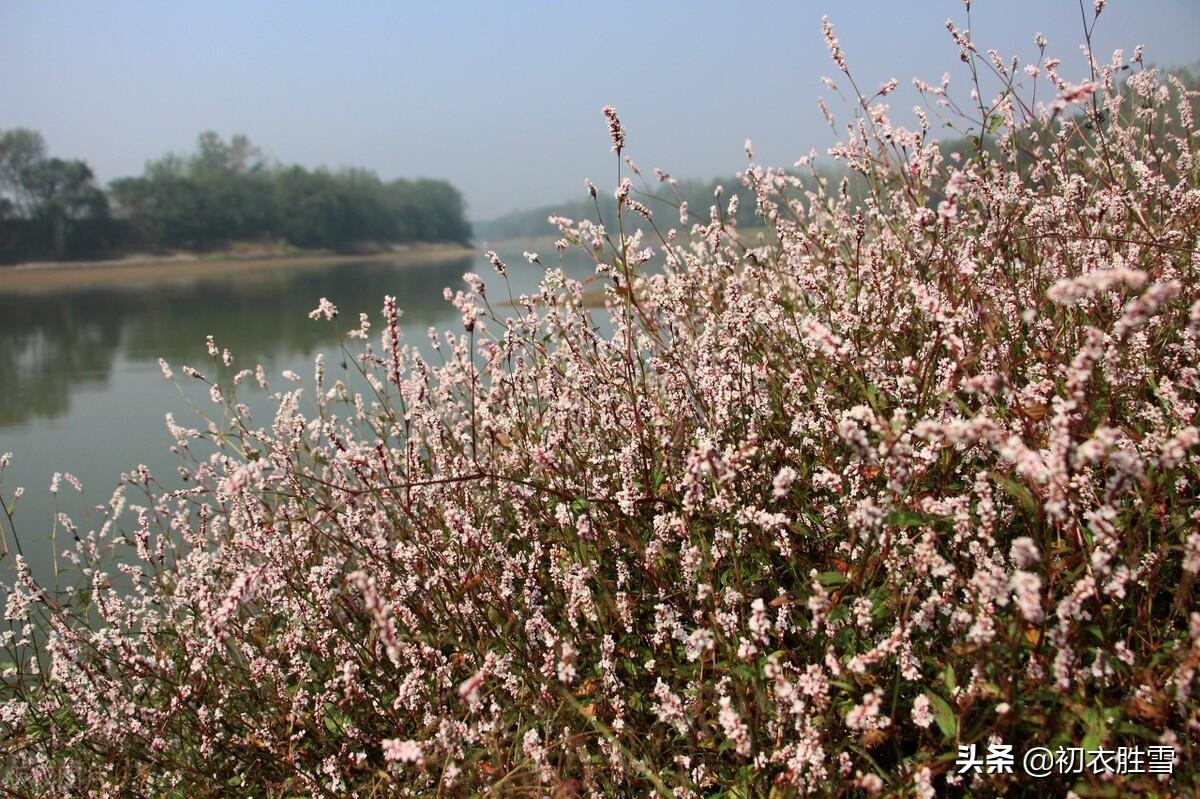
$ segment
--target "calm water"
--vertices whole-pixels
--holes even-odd
[[[275,391],[290,385],[278,377],[282,371],[293,369],[310,385],[315,354],[326,353],[330,383],[341,375],[336,333],[329,323],[311,321],[307,315],[323,295],[339,307],[341,328],[354,328],[359,311],[371,313],[374,332],[380,328],[379,312],[385,293],[397,296],[406,340],[427,348],[429,326],[462,332],[458,314],[442,297],[443,287],[463,288],[462,274],[472,270],[486,279],[492,297],[505,296],[500,280],[481,256],[399,263],[347,263],[324,267],[284,267],[201,280],[191,284],[124,288],[83,288],[45,293],[5,292],[0,281],[0,453],[13,452],[0,492],[9,501],[16,486],[25,486],[24,496],[16,502],[15,523],[24,553],[38,579],[53,581],[50,531],[56,510],[68,513],[82,530],[93,529],[87,510],[107,500],[122,474],[144,462],[159,479],[169,483],[179,462],[167,449],[174,443],[163,425],[164,414],[171,411],[184,426],[202,427],[186,399],[159,372],[159,356],[171,363],[181,384],[193,386],[196,405],[214,409],[202,387],[179,374],[179,365],[190,364],[211,375],[213,368],[204,343],[207,334],[234,354],[234,369],[264,365]],[[530,292],[542,276],[542,268],[528,265],[518,253],[504,253],[515,293]],[[71,472],[84,484],[82,497],[64,483],[56,498],[48,491],[53,472]],[[256,390],[257,400],[249,402],[258,424],[268,426],[273,405]],[[566,271],[579,278],[590,273],[582,263]],[[60,531],[56,549],[61,552],[70,537]],[[0,576],[6,576],[11,558],[0,564]],[[10,549],[16,548],[5,523]]]

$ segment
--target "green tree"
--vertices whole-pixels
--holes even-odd
[[[272,236],[277,226],[277,214],[270,165],[262,154],[245,136],[236,135],[227,144],[216,132],[206,131],[198,136],[196,153],[188,157],[171,154],[147,164],[143,177],[118,179],[109,186],[120,209],[151,241],[163,246],[205,249],[236,240],[249,240]]]
[[[87,218],[102,218],[108,216],[108,201],[104,192],[96,185],[94,175],[89,165],[85,161],[50,158],[33,163],[23,171],[25,188],[32,200],[31,217],[59,217],[72,220]]]
[[[169,247],[207,248],[235,241],[281,238],[297,246],[345,249],[371,242],[432,241],[464,241],[470,236],[461,195],[445,181],[424,180],[383,182],[374,171],[356,168],[332,171],[274,164],[242,134],[226,141],[211,130],[198,136],[196,151],[190,155],[169,155],[148,164],[143,176],[113,181],[110,189],[119,208],[152,242]]]
[[[297,165],[277,174],[274,187],[280,222],[279,233],[292,244],[302,247],[334,247],[343,239],[347,212],[345,198],[338,193],[336,183],[332,176],[322,171],[310,172]]]
[[[26,128],[17,128],[0,133],[0,192],[8,202],[10,211],[14,215],[27,217],[31,215],[34,201],[27,188],[26,177],[28,170],[46,158],[46,144],[40,133]]]
[[[108,220],[109,207],[106,195],[96,183],[93,171],[85,161],[46,157],[46,145],[40,133],[19,127],[0,134],[0,217],[26,220],[24,239],[39,252],[59,258],[67,254],[75,221],[86,220]]]

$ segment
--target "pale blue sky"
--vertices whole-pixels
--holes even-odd
[[[743,139],[751,137],[762,163],[788,165],[812,148],[822,150],[834,140],[815,107],[822,75],[835,76],[820,34],[821,15],[829,13],[861,87],[872,89],[893,75],[907,87],[913,74],[935,83],[946,70],[961,84],[963,72],[943,24],[948,16],[965,23],[962,0],[804,2],[438,2],[81,2],[1,0],[0,13],[0,128],[27,126],[44,132],[53,154],[87,159],[103,179],[140,172],[145,161],[169,151],[190,150],[199,131],[242,132],[281,162],[372,167],[384,178],[419,175],[449,179],[465,193],[472,219],[579,195],[585,176],[608,184],[613,168],[600,106],[616,104],[628,129],[630,154],[645,168],[660,166],[679,176],[710,177],[734,172],[744,164]],[[1078,0],[975,0],[972,20],[976,41],[1009,54],[1033,55],[1033,33],[1042,30],[1069,77],[1084,78]],[[1148,61],[1193,65],[1200,56],[1200,2],[1193,0],[1113,0],[1102,16],[1095,41],[1100,54],[1145,43]],[[900,91],[892,107],[910,109],[914,95]]]

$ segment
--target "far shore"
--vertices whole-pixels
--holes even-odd
[[[400,248],[364,254],[341,254],[329,252],[304,252],[257,254],[251,255],[234,253],[131,256],[112,260],[26,263],[0,267],[0,292],[35,292],[86,286],[133,288],[171,283],[183,283],[241,273],[296,268],[316,268],[340,263],[389,262],[404,263],[465,257],[477,251],[472,247],[459,244],[414,244]]]

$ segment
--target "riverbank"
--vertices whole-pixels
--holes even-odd
[[[298,251],[286,253],[244,254],[237,251],[202,255],[186,254],[166,256],[133,256],[121,259],[99,261],[26,263],[0,268],[0,292],[37,292],[84,286],[105,286],[129,288],[193,281],[252,271],[263,272],[282,269],[323,267],[340,263],[428,261],[468,256],[476,252],[473,248],[458,244],[417,244],[368,254],[341,254],[322,251]]]

